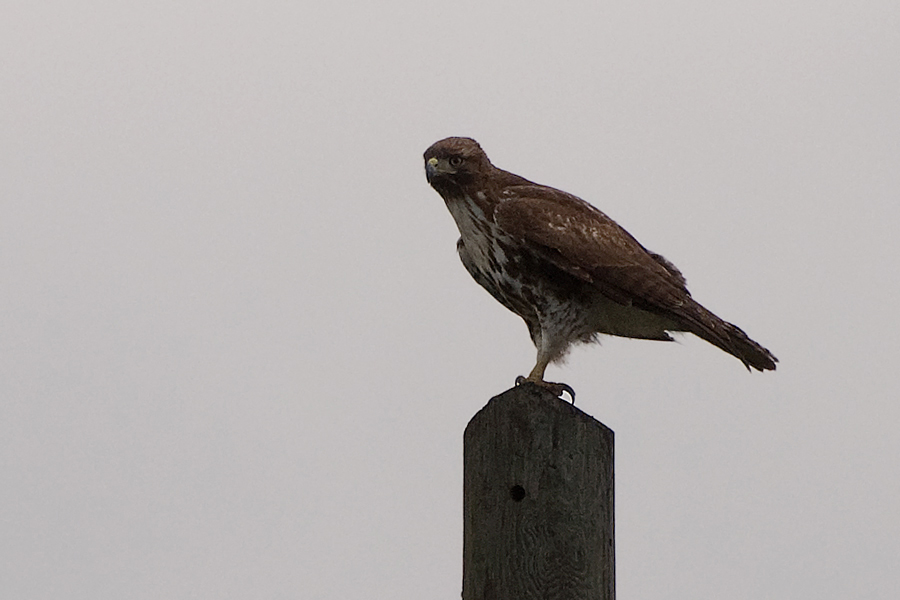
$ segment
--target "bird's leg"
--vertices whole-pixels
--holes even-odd
[[[573,388],[567,384],[561,383],[548,382],[543,379],[545,370],[550,361],[550,354],[539,352],[537,362],[535,366],[527,377],[519,376],[516,380],[516,386],[526,382],[533,383],[549,391],[560,398],[564,392],[569,393],[573,405],[574,405],[575,393]]]

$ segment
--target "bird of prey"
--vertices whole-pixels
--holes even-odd
[[[777,359],[738,327],[721,319],[693,299],[681,272],[661,255],[649,251],[607,215],[576,196],[557,189],[538,184],[494,166],[475,139],[452,136],[435,143],[424,152],[426,179],[444,200],[459,229],[458,254],[470,275],[504,306],[524,319],[537,350],[537,362],[527,377],[519,377],[516,383],[533,382],[560,396],[564,391],[575,397],[569,385],[543,381],[547,365],[562,358],[574,342],[596,342],[599,334],[641,339],[672,341],[669,332],[691,332],[740,360],[750,370],[775,370]]]

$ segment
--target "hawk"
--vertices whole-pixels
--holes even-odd
[[[443,199],[461,234],[456,246],[462,263],[473,278],[504,306],[524,319],[537,352],[536,364],[527,377],[519,377],[516,384],[528,381],[549,389],[559,397],[564,390],[575,397],[569,385],[543,381],[547,365],[562,358],[574,342],[595,342],[601,334],[641,339],[671,341],[670,332],[691,332],[740,360],[750,370],[775,370],[777,359],[738,327],[721,319],[693,299],[681,272],[661,255],[649,251],[607,215],[575,195],[539,184],[494,166],[475,139],[454,136],[436,142],[423,153],[427,180]]]

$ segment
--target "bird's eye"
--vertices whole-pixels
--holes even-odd
[[[449,159],[449,163],[452,167],[457,168],[462,165],[463,161],[463,158],[459,156],[454,156]]]

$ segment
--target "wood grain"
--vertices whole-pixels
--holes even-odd
[[[522,384],[494,398],[469,422],[464,435],[464,555],[463,600],[615,600],[613,432],[590,416],[533,384]]]

